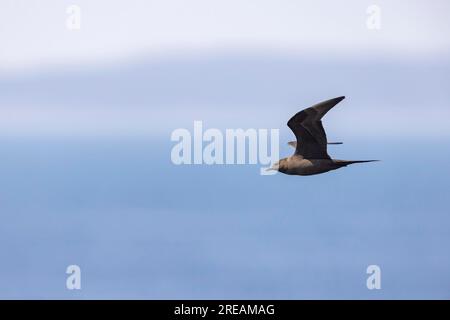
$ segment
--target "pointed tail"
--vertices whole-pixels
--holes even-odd
[[[356,163],[361,163],[374,162],[381,161],[379,160],[347,160],[335,160],[336,163],[342,166],[345,166]]]

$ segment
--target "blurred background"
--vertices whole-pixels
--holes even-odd
[[[450,110],[450,38],[449,1],[372,1],[226,0],[112,1],[0,0],[0,238],[0,298],[119,299],[450,299],[450,214],[449,210]],[[312,177],[259,176],[259,165],[173,165],[170,158],[172,131],[180,127],[192,130],[194,120],[202,120],[205,128],[280,128],[281,157],[293,152],[285,143],[294,137],[285,124],[294,113],[317,102],[344,94],[347,98],[323,118],[329,141],[343,141],[344,145],[328,147],[331,156],[340,159],[382,159],[379,163],[358,165]],[[81,266],[82,290],[66,289],[66,267],[73,264]],[[366,289],[366,267],[375,264],[381,267],[381,290]]]

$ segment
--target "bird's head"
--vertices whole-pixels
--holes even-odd
[[[286,158],[284,158],[273,164],[272,167],[268,168],[267,171],[269,171],[271,170],[283,172],[286,167]]]
[[[270,167],[265,170],[267,171],[278,171],[279,167],[279,162],[274,163],[271,167]]]

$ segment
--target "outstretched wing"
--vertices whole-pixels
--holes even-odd
[[[344,96],[321,102],[313,106],[303,110],[294,115],[287,123],[288,127],[292,130],[296,137],[297,142],[295,154],[307,159],[330,159],[330,157],[327,153],[327,137],[321,121],[322,118],[328,111],[345,98]]]

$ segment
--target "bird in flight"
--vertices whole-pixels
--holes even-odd
[[[287,123],[288,127],[292,130],[297,140],[287,143],[295,148],[295,153],[291,156],[280,160],[267,170],[275,170],[290,175],[300,175],[302,176],[318,174],[341,168],[351,164],[377,161],[379,160],[341,160],[331,159],[327,152],[327,144],[341,144],[341,142],[328,142],[325,131],[323,127],[321,119],[328,111],[346,97],[342,96],[322,102],[301,111],[294,115]]]

